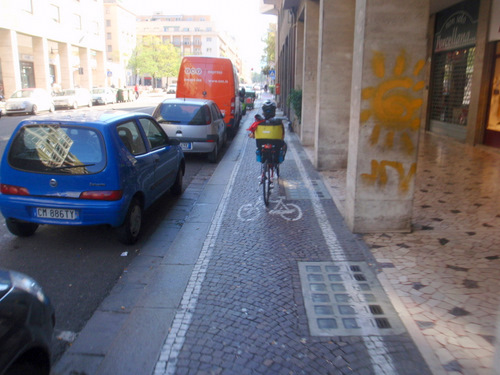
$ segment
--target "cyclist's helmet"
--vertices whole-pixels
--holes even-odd
[[[262,111],[266,120],[274,117],[276,112],[276,104],[270,100],[266,100],[263,104],[262,107]]]

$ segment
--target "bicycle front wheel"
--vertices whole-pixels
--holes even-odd
[[[263,168],[263,172],[264,180],[262,184],[263,188],[263,193],[264,201],[266,208],[269,204],[269,200],[271,187],[271,170],[269,167],[268,163],[264,163],[262,167]]]

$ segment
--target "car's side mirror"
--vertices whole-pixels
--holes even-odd
[[[179,146],[180,144],[181,143],[179,139],[173,138],[169,138],[169,145],[174,146]]]

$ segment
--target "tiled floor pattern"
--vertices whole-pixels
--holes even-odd
[[[382,233],[362,236],[377,260],[383,266],[382,270],[448,375],[466,374],[475,375],[490,374],[494,351],[494,337],[500,298],[500,153],[480,147],[470,147],[446,138],[425,134],[421,136],[413,209],[413,233]],[[345,195],[345,170],[322,172],[323,178],[338,207],[342,212]]]

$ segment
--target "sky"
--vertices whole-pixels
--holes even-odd
[[[265,46],[262,40],[267,33],[269,23],[277,23],[277,16],[264,15],[259,12],[259,6],[262,0],[140,0],[142,1],[132,0],[130,4],[135,5],[140,8],[135,10],[136,14],[142,15],[146,14],[150,14],[156,11],[161,11],[165,14],[178,15],[211,15],[213,20],[217,23],[217,28],[224,30],[235,37],[239,48],[241,58],[246,66],[254,67],[254,71],[260,71],[261,59]]]

